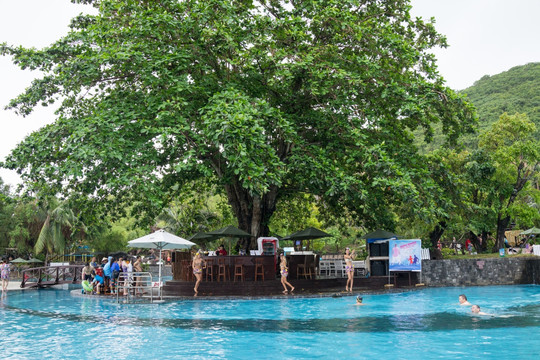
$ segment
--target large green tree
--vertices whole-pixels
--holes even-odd
[[[410,1],[338,0],[263,0],[259,1],[183,0],[140,1],[132,0],[78,0],[93,5],[99,14],[74,18],[69,34],[41,51],[2,44],[0,52],[11,57],[23,69],[39,69],[45,74],[9,105],[24,115],[37,105],[61,101],[57,121],[32,134],[12,152],[5,166],[19,170],[32,188],[107,204],[113,195],[116,203],[107,205],[108,210],[125,201],[140,204],[134,211],[152,214],[164,207],[168,198],[199,177],[221,185],[241,228],[256,236],[268,233],[268,223],[281,197],[292,192],[315,194],[334,212],[348,206],[353,217],[363,220],[369,227],[392,222],[387,205],[413,199],[419,194],[414,181],[424,164],[412,144],[412,131],[420,127],[430,138],[433,123],[440,123],[450,141],[472,128],[476,115],[462,97],[445,87],[430,50],[433,46],[446,46],[445,38],[437,34],[432,23],[410,17]]]
[[[532,181],[537,178],[540,171],[540,145],[535,124],[526,115],[517,113],[513,115],[505,113],[489,129],[480,136],[479,148],[489,151],[495,170],[490,180],[491,184],[491,198],[493,209],[497,217],[497,233],[496,242],[497,248],[502,248],[504,244],[504,233],[510,223],[511,219],[523,211],[522,200],[523,191],[530,187]],[[538,215],[538,210],[534,209]]]

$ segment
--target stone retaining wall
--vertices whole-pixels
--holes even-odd
[[[518,257],[514,258],[467,259],[437,260],[422,260],[422,282],[428,286],[466,286],[489,285],[532,284],[540,284],[540,258],[531,258]]]

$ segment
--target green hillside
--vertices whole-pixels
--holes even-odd
[[[534,121],[540,128],[540,63],[532,63],[512,68],[505,72],[492,76],[486,75],[474,83],[474,85],[462,91],[476,107],[479,117],[478,129],[482,131],[498,119],[501,114],[505,112],[512,114],[518,112],[527,114],[530,120]]]
[[[491,76],[486,75],[470,87],[460,92],[467,95],[469,101],[476,107],[479,118],[478,125],[478,133],[483,131],[496,121],[505,112],[510,114],[521,113],[526,113],[531,121],[532,119],[540,130],[540,63],[530,63],[522,66],[518,66],[499,74]],[[428,144],[423,142],[423,136],[420,131],[416,132],[416,143],[423,152],[428,152],[438,148],[443,145],[445,139],[440,126],[435,125],[434,130],[435,134],[432,142]],[[460,141],[466,148],[475,149],[477,145],[477,134],[470,134],[462,137]]]

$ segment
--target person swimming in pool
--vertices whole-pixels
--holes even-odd
[[[194,288],[194,292],[195,292],[194,296],[198,296],[198,289],[200,284],[202,280],[202,269],[206,262],[202,259],[200,250],[194,256],[192,263],[193,273],[196,279],[196,282]]]
[[[469,302],[468,301],[466,295],[462,294],[460,294],[458,300],[459,298],[459,304],[462,306],[470,306],[473,305]]]
[[[492,315],[487,313],[481,311],[481,310],[479,305],[472,305],[471,310],[472,313],[476,315]]]
[[[363,303],[363,299],[359,294],[356,298],[356,301],[355,305],[358,306],[364,306],[367,305]]]
[[[283,294],[288,294],[288,290],[287,286],[291,287],[290,292],[291,294],[294,290],[294,288],[287,280],[288,274],[288,270],[286,258],[284,253],[280,253],[280,266],[281,282],[284,288]]]

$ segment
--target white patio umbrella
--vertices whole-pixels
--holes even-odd
[[[160,253],[159,258],[159,295],[161,298],[161,276],[162,272],[161,268],[162,264],[162,250],[183,249],[188,249],[196,245],[196,244],[173,234],[169,233],[164,230],[158,230],[158,231],[127,242],[129,247],[142,248],[159,249]]]

